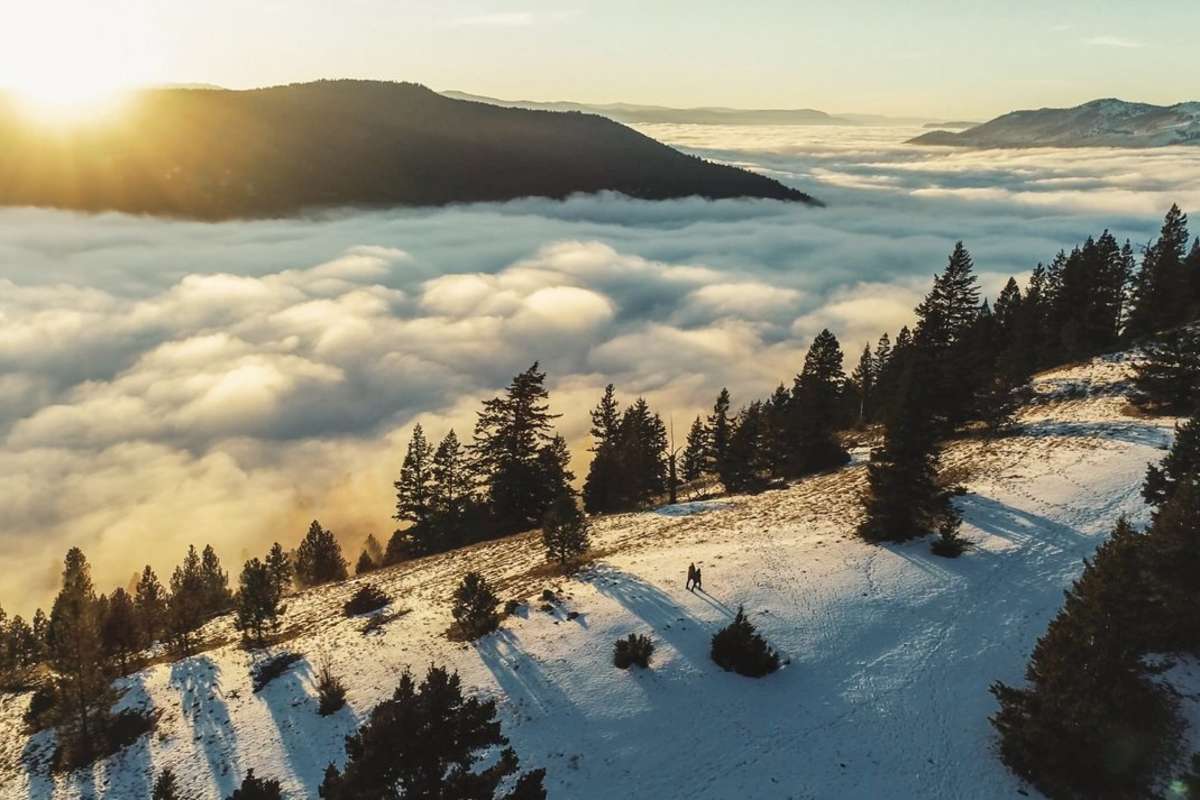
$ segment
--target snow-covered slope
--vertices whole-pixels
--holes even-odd
[[[0,699],[0,798],[146,797],[153,772],[170,765],[193,798],[223,798],[249,769],[282,779],[293,797],[314,797],[326,762],[343,760],[343,738],[391,691],[406,665],[420,674],[430,662],[454,666],[472,689],[498,698],[505,728],[526,767],[545,766],[550,798],[1011,798],[1023,789],[993,755],[991,680],[1018,682],[1031,647],[1061,603],[1063,591],[1121,512],[1142,523],[1148,518],[1137,491],[1147,462],[1158,459],[1171,438],[1172,420],[1127,416],[1122,392],[1128,364],[1118,356],[1039,376],[1036,402],[1022,412],[1020,434],[991,443],[967,439],[949,445],[944,459],[971,491],[958,500],[973,549],[955,561],[931,556],[926,542],[875,548],[853,538],[864,474],[861,447],[849,468],[763,495],[701,501],[600,520],[595,527],[596,564],[574,579],[546,577],[536,539],[527,535],[397,567],[371,577],[397,599],[391,611],[410,610],[371,634],[339,612],[357,580],[292,597],[286,623],[308,661],[255,696],[249,682],[250,655],[230,643],[179,663],[154,665],[129,679],[125,703],[152,704],[163,711],[157,732],[89,772],[51,777],[38,764],[52,733],[28,738],[18,731],[25,697]],[[448,595],[458,576],[475,567],[503,586],[502,597],[529,597],[528,609],[506,620],[499,632],[471,645],[447,641]],[[723,673],[708,658],[709,638],[741,605],[788,661],[781,671],[760,681]],[[325,655],[349,684],[349,707],[329,719],[317,716],[312,666]],[[610,663],[612,641],[630,632],[649,633],[658,645],[650,671],[618,671]],[[702,565],[705,593],[684,591],[686,565]],[[558,588],[562,599],[551,614],[540,609],[543,588]],[[228,619],[213,622],[207,635],[234,637]]]
[[[1083,146],[1150,147],[1184,144],[1200,144],[1200,102],[1181,103],[1171,106],[1161,106],[1110,99],[1100,99],[1072,108],[1015,111],[961,132],[935,131],[910,140],[916,144],[980,147],[1073,147]]]

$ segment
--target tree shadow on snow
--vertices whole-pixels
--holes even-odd
[[[956,506],[967,522],[985,533],[1007,539],[1018,545],[1040,542],[1057,545],[1070,550],[1082,542],[1091,541],[1092,538],[1069,526],[1049,519],[1043,516],[1016,508],[993,499],[976,494],[968,494],[956,499]]]
[[[33,734],[28,738],[22,752],[21,764],[26,773],[28,800],[51,800],[54,794],[55,784],[50,765],[56,743],[56,735],[52,729],[46,729]]]
[[[345,737],[358,728],[359,719],[349,705],[324,718],[318,714],[318,702],[309,692],[309,686],[315,683],[313,669],[306,659],[295,664],[282,675],[274,679],[256,695],[266,705],[278,732],[281,744],[295,778],[303,784],[306,797],[316,797],[325,769],[334,755],[343,753]]]
[[[1171,430],[1152,423],[1136,422],[1095,422],[1073,421],[1048,421],[1029,422],[1020,426],[1013,431],[1023,436],[1034,437],[1053,436],[1091,438],[1101,438],[1150,447],[1161,448],[1168,446],[1171,440]]]
[[[522,717],[547,716],[555,713],[582,716],[572,701],[541,668],[536,659],[524,651],[519,640],[512,632],[502,628],[474,642],[476,651],[510,701],[514,704],[514,712]]]
[[[153,765],[151,754],[151,740],[153,733],[144,735],[103,762],[102,769],[104,789],[103,796],[139,798],[150,797],[152,791]],[[132,709],[144,712],[152,712],[154,704],[145,686],[145,673],[139,672],[120,681],[117,687],[122,694],[120,699],[114,707],[114,711]]]
[[[178,661],[171,667],[171,684],[180,690],[180,712],[193,728],[193,738],[203,752],[212,779],[222,797],[227,796],[239,785],[241,771],[238,757],[236,736],[220,686],[220,669],[209,657],[201,656]]]

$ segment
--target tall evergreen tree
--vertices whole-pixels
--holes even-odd
[[[859,361],[849,379],[849,385],[852,389],[854,400],[853,417],[855,424],[859,425],[863,424],[872,417],[872,406],[874,399],[877,371],[870,344],[866,344],[860,356]]]
[[[295,551],[294,566],[296,580],[302,586],[313,586],[334,581],[344,580],[347,576],[347,563],[343,557],[340,545],[332,531],[324,530],[319,522],[314,519],[305,537]]]
[[[482,517],[475,495],[475,479],[469,459],[455,432],[452,428],[438,445],[432,460],[433,483],[431,491],[432,527],[441,550],[456,547],[468,542],[467,529],[472,522],[479,523]]]
[[[614,510],[620,505],[619,490],[622,478],[620,461],[620,427],[621,417],[614,386],[611,382],[606,386],[604,394],[596,407],[591,412],[592,426],[590,431],[593,439],[591,450],[593,457],[583,486],[583,500],[588,513],[602,513]]]
[[[138,580],[135,591],[135,615],[139,628],[140,642],[144,645],[150,645],[159,640],[164,634],[167,620],[167,593],[150,566],[146,565]]]
[[[720,473],[727,456],[727,452],[735,420],[730,417],[731,398],[727,388],[722,388],[713,407],[713,411],[709,416],[706,423],[706,436],[708,448],[705,470],[709,472]]]
[[[973,356],[970,333],[980,310],[979,292],[971,256],[959,241],[949,257],[946,268],[935,278],[933,287],[916,309],[918,321],[913,338],[913,344],[923,352],[930,367],[929,376],[937,389],[928,397],[932,404],[927,413],[933,414],[941,427],[952,427],[961,423],[968,416],[975,387],[972,380],[977,373],[972,364]]]
[[[61,588],[53,604],[49,624],[50,662],[55,674],[56,693],[63,712],[64,734],[59,738],[73,741],[77,748],[79,763],[87,763],[90,759],[113,697],[103,650],[102,623],[98,601],[91,578],[90,566],[81,550],[73,547],[65,557]]]
[[[1189,238],[1187,216],[1176,205],[1172,205],[1165,218],[1158,239],[1147,247],[1144,253],[1141,267],[1134,279],[1131,293],[1129,314],[1125,332],[1128,337],[1136,339],[1173,327],[1183,322],[1188,309],[1191,285],[1185,262]]]
[[[759,492],[769,484],[770,466],[767,460],[767,449],[765,441],[766,425],[761,401],[754,401],[737,415],[726,452],[726,457],[720,462],[718,475],[728,492]]]
[[[105,656],[116,663],[118,674],[127,675],[132,665],[133,657],[139,649],[140,641],[135,605],[131,596],[122,588],[116,588],[109,599],[102,623],[101,633]]]
[[[276,593],[281,597],[292,587],[294,574],[291,555],[285,551],[279,543],[274,542],[268,553],[265,562]]]
[[[232,594],[229,588],[228,573],[221,569],[220,563],[215,551],[211,545],[206,545],[201,556],[200,570],[203,587],[203,598],[202,602],[206,614],[213,615],[222,613],[229,609],[232,604]]]
[[[803,475],[841,465],[849,459],[837,436],[844,420],[842,399],[845,377],[842,368],[843,356],[836,337],[826,329],[816,336],[808,351],[802,371],[795,379],[791,399],[792,422],[790,440],[789,471],[791,475]]]
[[[868,470],[868,492],[864,499],[866,517],[859,527],[859,534],[869,541],[902,541],[927,534],[954,520],[956,516],[948,495],[937,483],[938,455],[935,425],[929,414],[931,383],[927,378],[929,367],[923,354],[917,351],[909,360],[897,387],[897,397],[886,426],[883,445],[872,452]]]
[[[550,501],[559,494],[561,487],[548,485],[562,479],[564,473],[553,440],[552,422],[558,415],[550,414],[544,374],[535,363],[527,370],[514,378],[502,396],[485,401],[477,419],[472,450],[499,533],[504,534],[532,528],[538,524]],[[545,475],[546,468],[561,473],[556,475]]]
[[[707,429],[702,418],[698,416],[693,423],[688,434],[682,460],[682,476],[684,481],[690,482],[699,479],[705,472],[708,461],[707,457],[710,450]]]
[[[206,588],[201,567],[201,559],[194,546],[189,546],[185,559],[173,572],[170,583],[171,589],[167,611],[167,627],[168,633],[177,651],[184,655],[190,655],[194,647],[194,633],[207,619]]]
[[[402,467],[400,479],[394,483],[396,494],[396,508],[394,519],[408,522],[414,526],[423,526],[428,524],[431,514],[431,499],[433,482],[432,449],[425,437],[422,427],[419,423],[414,426]]]
[[[235,598],[235,629],[242,632],[245,642],[261,646],[265,642],[266,632],[277,630],[281,611],[279,587],[273,578],[269,566],[255,557],[246,562],[239,578],[239,588]]]

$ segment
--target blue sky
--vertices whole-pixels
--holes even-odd
[[[853,111],[982,118],[1016,108],[1074,104],[1104,95],[1166,103],[1200,97],[1200,52],[1190,40],[1200,25],[1200,4],[1192,0],[1164,0],[1151,5],[1128,2],[981,2],[848,0],[836,3],[763,0],[733,4],[719,0],[641,0],[418,3],[407,0],[209,0],[203,3],[168,0],[45,0],[6,11],[6,24],[0,31],[0,85],[21,85],[53,71],[63,83],[103,76],[111,82],[208,82],[238,88],[328,77],[401,79],[514,99],[557,99],[751,107],[814,107],[833,112]]]

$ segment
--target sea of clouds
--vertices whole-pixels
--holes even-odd
[[[420,421],[435,439],[451,427],[468,439],[478,403],[536,360],[547,372],[560,429],[573,445],[577,475],[586,470],[588,411],[609,381],[625,400],[644,394],[683,437],[691,420],[727,385],[737,404],[764,394],[796,373],[812,336],[827,326],[842,340],[849,371],[865,343],[912,320],[912,309],[958,239],[971,249],[986,292],[1106,227],[1140,245],[1151,238],[1170,203],[1200,209],[1199,149],[978,151],[918,148],[901,143],[918,131],[889,128],[647,126],[644,132],[703,156],[754,168],[810,192],[829,204],[822,209],[765,201],[637,201],[613,195],[433,209],[327,213],[311,218],[214,224],[26,209],[0,209],[0,546],[6,554],[0,601],[23,614],[50,597],[67,547],[82,546],[102,589],[122,584],[147,560],[164,579],[190,543],[213,543],[232,571],[274,539],[292,546],[316,517],[353,548],[369,531],[385,538],[392,529],[392,488],[412,424]]]

